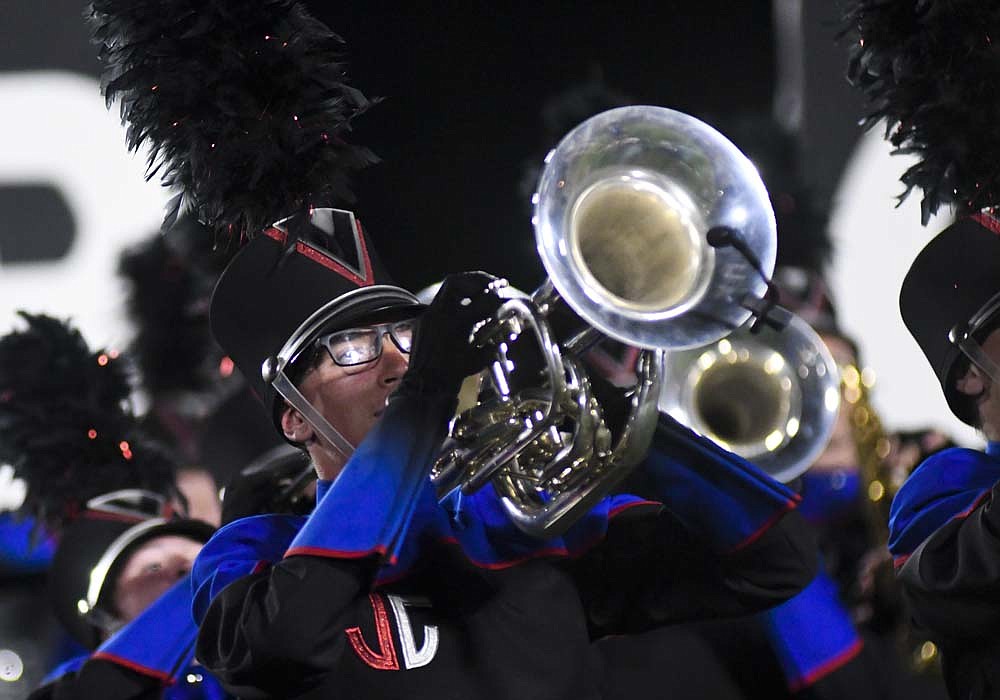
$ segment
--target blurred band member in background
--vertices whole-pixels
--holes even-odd
[[[21,314],[28,327],[0,337],[0,454],[28,484],[23,510],[56,536],[57,545],[49,571],[49,591],[56,616],[88,654],[66,662],[52,672],[33,698],[155,698],[173,684],[191,685],[185,697],[221,697],[209,674],[190,671],[196,628],[190,615],[190,569],[197,553],[216,527],[184,516],[184,499],[175,482],[175,466],[165,450],[144,437],[130,408],[131,388],[124,358],[111,351],[91,351],[77,330],[49,316]]]
[[[1000,472],[1000,390],[1000,330],[1000,221],[994,208],[1000,200],[1000,132],[994,127],[1000,117],[1000,101],[992,88],[1000,78],[1000,63],[991,39],[1000,31],[1000,6],[966,0],[949,4],[857,1],[849,7],[845,26],[852,43],[848,76],[870,101],[869,127],[885,120],[887,140],[915,160],[901,177],[908,193],[915,187],[922,191],[922,224],[943,205],[954,209],[957,220],[934,237],[914,259],[903,281],[899,299],[902,319],[935,373],[950,409],[962,421],[980,429],[987,442],[985,451],[954,448],[934,454],[915,470],[892,501],[889,546],[913,617],[940,646],[948,689],[953,698],[1000,698],[1000,596],[1000,546],[995,498]]]

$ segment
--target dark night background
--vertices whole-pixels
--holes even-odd
[[[378,14],[345,6],[334,9],[313,2],[314,11],[340,32],[351,48],[351,73],[368,94],[387,98],[359,124],[358,136],[385,160],[359,180],[360,212],[377,241],[391,236],[392,246],[379,246],[391,269],[406,284],[421,285],[430,280],[412,263],[430,258],[436,273],[478,267],[509,276],[519,285],[533,289],[542,273],[534,259],[529,208],[517,186],[526,162],[539,161],[554,144],[545,142],[540,113],[545,100],[600,71],[607,85],[641,103],[662,105],[693,113],[769,107],[774,75],[769,2],[636,3],[629,12],[619,3],[513,3],[511,9],[499,10],[496,3],[475,1],[436,3],[433,10],[413,8]]]
[[[829,193],[856,136],[857,99],[842,80],[844,50],[834,42],[836,3],[745,1],[597,3],[521,2],[501,4],[473,0],[421,4],[369,3],[327,3],[314,0],[305,4],[346,40],[352,82],[368,95],[385,100],[356,123],[355,141],[370,146],[384,161],[357,178],[358,213],[375,238],[382,257],[401,283],[416,289],[456,269],[483,268],[506,276],[525,289],[533,288],[543,275],[534,253],[527,197],[518,188],[527,164],[538,163],[560,135],[545,135],[540,114],[546,100],[598,74],[610,88],[637,102],[671,107],[715,123],[718,118],[744,110],[770,111],[779,75],[773,13],[795,5],[801,10],[802,50],[795,54],[806,75],[800,136],[815,186]],[[7,3],[0,9],[4,41],[0,43],[0,71],[56,69],[97,77],[99,69],[82,17],[83,4],[73,0],[47,0],[43,3]],[[45,238],[27,233],[72,230],[73,222],[53,194],[0,185],[0,208],[7,223],[0,226],[0,239],[7,261],[29,241]]]

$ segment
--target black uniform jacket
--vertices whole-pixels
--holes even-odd
[[[491,485],[470,496],[455,495],[439,504],[425,473],[407,466],[422,463],[440,437],[427,422],[426,406],[391,405],[372,439],[366,438],[335,483],[320,490],[317,509],[308,518],[274,515],[238,520],[219,530],[201,552],[192,573],[195,618],[201,623],[195,656],[233,694],[243,698],[434,698],[587,699],[601,697],[601,667],[590,642],[601,636],[637,632],[670,622],[749,613],[782,602],[803,588],[816,573],[815,543],[796,510],[793,494],[744,461],[700,439],[678,441],[674,424],[664,426],[663,442],[645,467],[658,483],[658,492],[676,498],[669,506],[624,495],[605,498],[561,537],[539,541],[514,528]]]
[[[928,631],[941,648],[944,672],[950,696],[963,699],[1000,698],[1000,504],[1000,444],[994,442],[983,452],[957,448],[938,453],[916,469],[893,502],[892,533],[899,535],[890,542],[897,562],[897,574],[903,586],[904,595],[915,623]],[[909,542],[920,542],[910,553]]]

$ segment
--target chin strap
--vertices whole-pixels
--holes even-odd
[[[324,440],[347,460],[354,454],[355,447],[323,417],[300,392],[281,370],[274,375],[272,385],[277,392],[294,408],[301,413],[303,417]]]

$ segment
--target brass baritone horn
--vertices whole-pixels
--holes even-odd
[[[799,317],[793,317],[780,332],[764,325],[755,333],[745,326],[724,338],[700,348],[668,353],[659,409],[727,449],[753,462],[776,480],[787,483],[798,477],[810,467],[826,446],[833,432],[840,401],[840,375],[836,363],[819,335]]]
[[[492,482],[513,522],[527,533],[545,538],[560,533],[614,487],[646,453],[657,421],[663,350],[697,347],[719,340],[746,322],[765,291],[776,252],[775,223],[767,192],[754,166],[731,142],[706,124],[686,114],[660,107],[634,106],[607,111],[589,119],[570,132],[548,156],[533,201],[536,244],[549,278],[530,298],[508,300],[476,333],[474,342],[492,349],[495,358],[480,387],[477,405],[459,414],[431,475],[441,496],[458,487],[468,494]],[[622,425],[610,425],[579,356],[603,336],[643,349]],[[733,232],[743,248],[709,245],[708,232],[721,229]],[[581,327],[556,332],[551,321],[564,318],[567,306]]]

